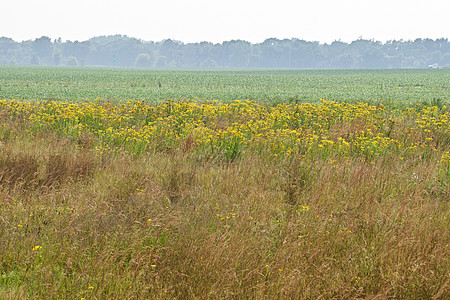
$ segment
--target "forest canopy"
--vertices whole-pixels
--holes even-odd
[[[53,40],[45,36],[32,40],[17,42],[7,37],[0,37],[0,65],[106,66],[173,68],[286,68],[291,69],[314,68],[422,68],[432,66],[450,66],[450,45],[447,38],[435,39],[417,39],[413,41],[394,40],[383,43],[375,40],[359,39],[349,43],[338,41],[326,44],[293,38],[283,40],[272,38],[256,44],[241,40],[233,40],[215,44],[209,42],[185,43],[169,39],[157,42],[143,40],[121,35],[95,37],[84,41],[64,41],[60,39]]]

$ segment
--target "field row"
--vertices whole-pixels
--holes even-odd
[[[222,70],[217,71],[207,70],[173,70],[93,68],[29,67],[4,67],[0,68],[0,99],[79,101],[100,97],[113,102],[125,102],[129,99],[155,104],[169,99],[178,100],[219,100],[225,102],[231,102],[237,99],[243,100],[247,99],[267,104],[312,102],[317,103],[322,99],[341,102],[369,102],[373,104],[381,103],[386,106],[397,107],[411,107],[418,103],[428,105],[447,105],[450,98],[450,73],[448,69],[436,70],[421,69],[381,70]]]

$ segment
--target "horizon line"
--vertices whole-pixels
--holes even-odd
[[[127,35],[128,34],[110,34],[108,35],[96,35],[84,40],[78,39],[73,40],[67,39],[63,40],[62,37],[52,38],[46,35],[43,35],[39,37],[27,39],[17,40],[11,37],[5,36],[0,36],[0,39],[6,38],[11,40],[17,43],[29,42],[30,41],[32,42],[41,38],[49,38],[52,42],[56,42],[57,40],[61,39],[62,42],[84,42],[92,40],[97,38],[120,37],[124,38],[135,39],[144,42],[148,42],[159,43],[171,40],[171,41],[183,44],[199,44],[203,43],[218,44],[222,44],[227,42],[240,41],[246,42],[254,45],[263,43],[269,40],[276,40],[280,41],[289,40],[289,41],[296,40],[302,41],[310,43],[318,43],[324,45],[331,44],[337,42],[348,44],[361,40],[366,41],[377,42],[384,44],[391,42],[413,42],[417,40],[430,40],[434,41],[441,40],[448,40],[448,37],[433,38],[427,37],[419,37],[412,39],[389,39],[384,41],[373,38],[365,38],[361,36],[349,42],[344,41],[341,39],[336,39],[331,42],[325,42],[314,40],[308,40],[296,37],[286,38],[273,37],[269,37],[265,39],[261,42],[251,42],[244,39],[234,39],[224,40],[221,42],[214,42],[205,40],[194,42],[187,42],[169,37],[161,40],[145,40],[145,39]]]

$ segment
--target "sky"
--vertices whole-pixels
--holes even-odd
[[[259,43],[268,38],[294,38],[325,43],[330,43],[336,40],[350,42],[359,38],[372,39],[383,42],[390,40],[413,40],[417,38],[450,38],[450,1],[446,0],[370,0],[315,0],[305,1],[271,0],[229,0],[225,1],[203,0],[75,0],[1,0],[0,5],[0,36],[12,38],[17,41],[30,40],[45,36],[55,39],[84,41],[96,36],[121,34],[147,41],[160,41],[168,38],[186,43],[206,41],[217,43],[238,39]]]

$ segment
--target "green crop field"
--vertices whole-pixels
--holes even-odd
[[[450,299],[450,137],[449,70],[185,71],[125,69],[1,67],[0,72],[0,299],[404,299]]]
[[[246,71],[242,70],[206,71],[155,70],[99,68],[24,67],[0,67],[0,99],[22,99],[57,100],[74,101],[99,98],[112,101],[136,100],[151,103],[155,103],[169,99],[177,100],[196,99],[214,99],[226,102],[247,99],[262,103],[301,102],[311,102],[316,103],[321,99],[343,102],[358,102],[381,103],[394,106],[410,106],[417,103],[428,104],[438,103],[450,100],[450,70],[431,70],[427,69],[403,70],[258,70]]]

